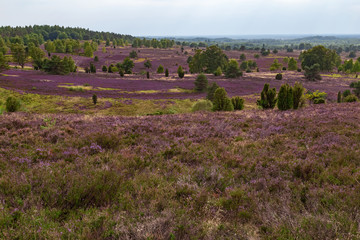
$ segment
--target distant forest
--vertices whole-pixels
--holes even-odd
[[[8,46],[12,43],[22,43],[26,46],[31,42],[38,46],[48,41],[63,40],[69,39],[76,40],[91,40],[100,44],[100,41],[106,41],[108,46],[110,42],[114,45],[131,44],[133,48],[142,47],[169,48],[175,45],[184,46],[189,46],[193,48],[201,48],[216,45],[223,50],[257,50],[266,49],[270,51],[275,49],[280,50],[286,50],[291,53],[294,50],[307,50],[318,45],[323,45],[330,49],[335,50],[339,54],[342,52],[355,52],[360,51],[360,38],[356,36],[314,36],[291,39],[243,39],[221,38],[212,38],[202,37],[190,38],[174,37],[162,38],[136,37],[129,35],[121,34],[110,32],[105,32],[93,31],[88,29],[76,27],[69,27],[42,25],[33,25],[35,26],[16,27],[4,26],[0,28],[0,36]]]
[[[131,41],[135,38],[130,35],[126,35],[114,33],[106,32],[93,31],[88,29],[80,28],[67,27],[43,25],[41,26],[35,25],[33,26],[18,27],[14,27],[6,26],[0,27],[0,35],[4,38],[9,38],[18,36],[24,38],[37,35],[39,39],[43,39],[43,41],[59,39],[67,39],[69,38],[77,40],[93,40],[97,39],[101,40],[112,39],[121,39]]]

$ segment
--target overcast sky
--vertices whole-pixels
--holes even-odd
[[[0,0],[1,5],[0,20],[0,25],[22,26],[27,25],[56,25],[88,28],[94,30],[107,31],[142,36],[180,36],[227,35],[288,34],[360,34],[360,0],[85,0],[63,0],[59,1],[45,0]]]

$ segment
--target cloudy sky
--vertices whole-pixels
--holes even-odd
[[[235,35],[280,34],[360,34],[360,0],[85,0],[63,0],[59,1],[43,0],[18,0],[14,1],[0,0],[1,6],[0,25],[22,26],[38,24],[57,25],[89,28],[93,30],[108,31],[139,36],[168,36]]]

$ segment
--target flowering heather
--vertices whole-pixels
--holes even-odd
[[[205,113],[136,117],[99,117],[84,115],[47,115],[20,113],[5,114],[0,116],[0,239],[268,239],[359,239],[360,225],[360,103],[343,103],[341,104],[313,105],[296,111],[260,110],[246,110],[230,113]],[[44,119],[52,119],[53,124],[49,124],[44,129]]]

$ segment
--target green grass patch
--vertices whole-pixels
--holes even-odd
[[[40,113],[44,114],[51,113],[71,113],[91,115],[115,115],[134,116],[155,115],[168,114],[187,113],[191,112],[191,108],[196,100],[186,99],[149,100],[131,99],[120,98],[116,99],[112,98],[98,98],[98,103],[94,105],[91,97],[75,97],[52,95],[43,95],[28,93],[24,94],[0,88],[0,108],[5,107],[3,106],[8,96],[13,96],[20,99],[23,108],[19,111],[34,113]],[[78,87],[85,89],[89,87],[80,86]],[[66,87],[70,90],[69,86]]]

